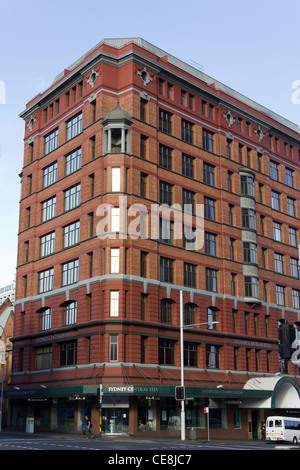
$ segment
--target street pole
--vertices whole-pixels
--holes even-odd
[[[102,384],[100,384],[99,389],[100,387],[99,402],[99,438],[101,438],[102,434],[102,399],[103,391]]]
[[[183,318],[183,293],[181,289],[180,294],[180,344],[181,366],[181,385],[185,391],[184,385],[184,346],[183,329],[193,327],[200,325],[210,324],[210,325],[219,323],[218,321],[208,322],[197,323],[188,325],[184,325]],[[184,441],[186,437],[185,434],[185,392],[184,393],[184,398],[181,402],[181,440]]]
[[[184,292],[180,291],[180,336],[181,358],[181,386],[184,387],[184,352],[183,331],[183,293]],[[185,399],[181,400],[181,440],[185,441],[185,404],[184,400]]]

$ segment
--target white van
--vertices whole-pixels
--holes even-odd
[[[285,441],[290,442],[294,444],[300,443],[300,418],[273,416],[269,416],[266,421],[266,440],[273,441]]]

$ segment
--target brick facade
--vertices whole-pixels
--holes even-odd
[[[153,50],[145,42],[133,41],[116,48],[114,42],[103,41],[77,63],[64,71],[49,89],[31,101],[21,115],[25,122],[24,159],[20,213],[12,385],[30,390],[42,383],[49,387],[113,385],[178,385],[180,378],[180,312],[179,291],[183,290],[183,305],[191,304],[193,323],[202,324],[184,331],[184,338],[196,351],[195,362],[185,375],[186,386],[235,388],[241,389],[250,376],[278,373],[278,321],[298,322],[298,310],[293,302],[292,292],[299,291],[299,279],[290,275],[290,258],[298,259],[297,240],[291,243],[291,232],[299,237],[299,133],[297,127],[217,83],[211,83],[187,65]],[[126,197],[127,210],[135,204],[143,204],[150,215],[153,205],[160,204],[161,181],[172,191],[172,203],[183,207],[185,194],[192,195],[195,206],[214,200],[214,218],[204,218],[204,232],[213,235],[213,244],[195,251],[185,250],[182,238],[166,243],[151,237],[135,238],[122,231],[114,237],[98,237],[104,213],[98,212],[104,203],[119,207],[121,196]],[[42,345],[53,348],[49,369],[37,369],[37,352]],[[80,221],[80,234],[76,243],[65,244],[64,227]],[[81,148],[81,160],[76,171],[66,175],[66,158]],[[253,230],[243,228],[242,208],[254,208],[256,224]],[[70,210],[66,210],[66,194],[80,184],[80,201]],[[69,344],[73,339],[76,344],[75,356],[62,365],[62,344]],[[77,301],[76,323],[64,324],[66,306]],[[161,273],[161,258],[172,260],[171,282],[165,282]],[[43,202],[55,199],[56,211],[45,222],[42,218]],[[132,396],[128,427],[136,433],[137,400]],[[51,290],[40,292],[41,273],[51,269]],[[241,177],[249,174],[254,194],[241,195]],[[245,242],[255,244],[256,258],[252,263],[244,260]],[[57,164],[55,182],[44,187],[45,169]],[[48,255],[41,256],[41,237],[55,233],[55,249],[44,240]],[[74,269],[65,272],[65,264],[78,260],[78,277],[64,285],[64,276],[76,276]],[[284,275],[275,271],[274,255],[278,252],[284,255]],[[256,280],[258,291],[249,296],[245,292],[246,276]],[[207,269],[218,273],[213,291],[207,287]],[[51,327],[41,329],[40,323],[46,308],[51,314]],[[111,272],[111,252],[118,247],[118,271]],[[272,209],[271,191],[280,193],[280,211]],[[284,305],[277,306],[276,285],[284,286]],[[208,363],[208,349],[211,345],[218,350],[216,363]],[[117,314],[111,314],[111,291],[118,294]],[[120,168],[119,187],[115,192],[112,181],[114,168]],[[273,221],[281,224],[281,241],[274,241]],[[128,212],[127,227],[137,227],[137,214]],[[287,360],[288,373],[298,380],[298,368]],[[278,180],[270,178],[270,161],[277,164]],[[186,283],[184,265],[193,271],[192,284]],[[294,201],[295,217],[288,214],[288,197]],[[208,311],[215,315],[218,325],[209,325]],[[93,416],[97,416],[94,391],[91,396]],[[163,340],[169,341],[172,351],[162,351]],[[286,170],[292,171],[293,184],[287,184]],[[168,318],[162,317],[162,305],[165,300]],[[79,112],[82,118],[80,133],[76,129]],[[51,151],[45,152],[49,142]],[[53,135],[58,130],[57,142]],[[116,351],[112,344],[117,339]],[[68,141],[68,132],[74,133]]]

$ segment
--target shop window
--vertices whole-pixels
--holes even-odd
[[[138,431],[156,431],[157,426],[156,419],[156,400],[154,399],[140,398],[138,401]]]

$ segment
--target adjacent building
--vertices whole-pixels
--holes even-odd
[[[12,303],[14,302],[15,294],[15,282],[13,282],[13,283],[5,285],[1,287],[0,288],[0,305],[8,298],[10,299]]]
[[[21,114],[25,122],[24,157],[22,173],[11,388],[7,395],[10,403],[10,426],[25,427],[26,416],[34,416],[35,428],[80,431],[82,417],[89,412],[95,428],[107,433],[148,433],[180,435],[180,402],[175,400],[175,387],[181,383],[181,354],[184,366],[186,428],[196,428],[199,437],[207,434],[204,407],[209,407],[210,431],[212,436],[256,438],[262,421],[271,413],[299,413],[299,369],[290,347],[298,332],[300,287],[298,273],[300,158],[299,127],[141,38],[122,39],[105,39],[57,76],[49,89],[32,99]],[[103,394],[101,411],[97,391],[101,384]],[[181,324],[184,338],[180,342]]]

